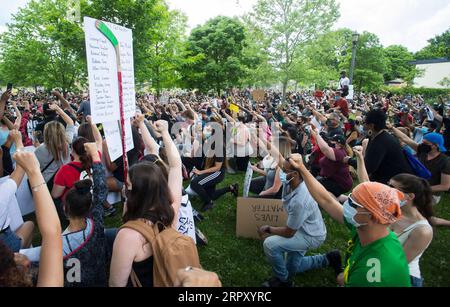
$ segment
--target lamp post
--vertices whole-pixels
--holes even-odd
[[[352,86],[353,82],[354,70],[355,66],[356,54],[356,49],[359,38],[359,34],[355,31],[353,34],[352,39],[353,46],[352,51],[352,59],[350,71],[350,83]]]

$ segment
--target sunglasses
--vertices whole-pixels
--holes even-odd
[[[352,197],[351,193],[348,197],[348,201],[349,205],[355,209],[359,208],[363,208],[364,210],[364,206],[363,206],[355,201],[354,200]]]

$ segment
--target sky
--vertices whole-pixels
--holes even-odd
[[[450,26],[450,0],[336,0],[340,3],[341,11],[341,16],[333,28],[335,29],[345,27],[359,32],[368,31],[376,34],[384,46],[399,44],[406,46],[411,51],[416,52],[427,45],[427,40],[446,31]],[[257,0],[167,0],[171,8],[184,12],[188,17],[188,24],[191,29],[218,15],[233,16],[239,16],[251,11]],[[0,14],[0,32],[4,31],[6,23],[11,21],[11,14],[17,12],[18,8],[25,5],[28,0],[0,0],[1,7]]]

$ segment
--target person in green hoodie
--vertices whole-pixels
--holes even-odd
[[[335,220],[347,226],[351,232],[351,239],[348,245],[343,281],[346,287],[411,287],[408,264],[404,251],[396,235],[389,229],[389,225],[397,221],[401,216],[400,203],[404,197],[403,193],[388,186],[375,182],[366,182],[359,185],[354,189],[343,206],[327,192],[325,188],[312,176],[303,163],[301,155],[296,154],[291,156],[289,160],[295,169],[299,171],[309,191],[318,204]]]

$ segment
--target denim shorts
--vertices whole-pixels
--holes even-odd
[[[9,226],[4,232],[0,234],[0,240],[14,252],[19,252],[19,251],[21,247],[21,243],[22,239],[16,235],[13,231],[12,232]]]

